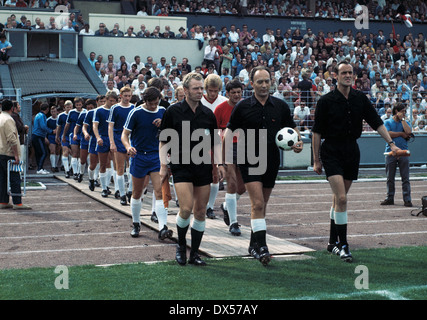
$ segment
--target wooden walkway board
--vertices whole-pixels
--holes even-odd
[[[243,235],[237,237],[230,234],[228,225],[227,227],[222,219],[206,219],[206,227],[202,241],[200,251],[211,257],[217,258],[241,256],[247,256],[251,229],[245,226],[240,226]],[[113,194],[106,198],[101,197],[101,189],[97,188],[93,191],[89,191],[87,179],[79,183],[72,178],[68,179],[62,176],[56,176],[57,179],[67,183],[92,198],[122,213],[131,217],[131,210],[129,205],[125,206],[120,205],[119,200],[115,199]],[[270,253],[274,255],[301,254],[314,251],[314,250],[267,234],[267,242]],[[143,205],[141,211],[141,223],[146,226],[158,231],[158,224],[150,221],[152,202],[151,204],[152,192],[149,191],[144,197]],[[173,236],[176,237],[176,215],[179,209],[175,204],[174,201],[170,201],[168,213],[168,228],[174,232]],[[187,232],[187,245],[190,246],[191,242],[190,232]]]

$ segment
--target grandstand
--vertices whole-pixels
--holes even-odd
[[[150,77],[162,77],[165,87],[164,96],[168,103],[175,102],[174,91],[180,84],[186,59],[192,71],[196,70],[206,75],[211,72],[219,74],[225,83],[235,76],[245,83],[245,96],[252,94],[247,72],[256,65],[263,64],[271,68],[273,75],[272,93],[288,102],[291,108],[300,107],[301,95],[308,96],[307,110],[313,109],[318,98],[333,89],[335,81],[331,67],[345,58],[353,64],[356,75],[355,87],[365,92],[381,115],[387,116],[387,108],[400,101],[408,103],[408,115],[418,136],[417,143],[424,142],[425,127],[420,129],[417,123],[426,121],[427,98],[426,41],[424,35],[425,25],[426,1],[407,1],[406,12],[411,15],[413,26],[409,29],[396,15],[400,7],[398,1],[305,1],[207,1],[28,1],[26,7],[13,6],[5,0],[0,9],[0,27],[14,47],[9,52],[8,64],[0,65],[0,96],[21,101],[23,120],[31,126],[32,117],[41,101],[57,104],[58,100],[76,97],[93,98],[107,91],[108,80],[112,80],[113,87],[128,85],[134,88],[135,100],[140,98],[139,82],[146,83]],[[218,53],[212,66],[205,64],[204,52],[210,38],[216,39],[216,49]],[[225,50],[233,60],[226,75],[223,66]],[[312,89],[300,89],[304,73],[312,84]],[[365,140],[368,146],[376,135],[366,126]],[[367,29],[358,29],[355,22],[362,18],[367,20]],[[301,124],[301,129],[310,137],[310,121],[307,114],[306,125]],[[425,154],[411,158],[416,163],[426,163]],[[383,163],[383,158],[367,160],[366,164]],[[365,4],[370,18],[359,16]],[[124,61],[126,65],[125,70],[118,72]],[[140,63],[134,60],[139,55]],[[96,59],[90,58],[92,52]]]

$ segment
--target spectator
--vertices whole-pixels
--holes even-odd
[[[8,56],[8,51],[12,48],[12,44],[8,41],[6,40],[6,36],[3,32],[1,35],[0,33],[0,65],[4,64],[8,64],[9,54]]]
[[[80,31],[79,34],[82,35],[86,35],[90,36],[95,35],[95,32],[94,31],[90,29],[90,25],[87,23],[85,23],[83,27]]]
[[[34,123],[32,131],[32,144],[34,148],[36,157],[37,167],[37,174],[49,174],[49,172],[43,169],[44,162],[47,156],[47,154],[45,142],[47,134],[54,133],[54,131],[47,127],[47,118],[46,116],[49,112],[49,108],[48,104],[42,104],[39,112],[34,119]]]
[[[14,171],[10,171],[10,186],[12,194],[12,199],[13,205],[9,203],[9,197],[7,185],[8,169],[7,164],[10,159],[16,163],[19,163],[21,159],[20,151],[20,147],[17,129],[15,122],[11,116],[12,112],[13,104],[10,100],[2,100],[2,111],[0,114],[0,209],[14,208],[15,210],[30,209],[32,208],[22,204],[22,198],[17,194],[21,194],[21,181],[19,172]]]

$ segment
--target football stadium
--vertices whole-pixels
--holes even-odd
[[[0,300],[142,300],[162,318],[194,317],[208,319],[220,316],[249,316],[274,315],[284,306],[282,300],[423,300],[427,298],[427,61],[426,25],[427,1],[371,1],[163,0],[0,0]]]

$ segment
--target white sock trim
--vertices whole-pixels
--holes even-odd
[[[264,219],[251,219],[251,226],[252,230],[254,233],[260,231],[266,231],[266,220]]]
[[[343,225],[347,224],[348,219],[348,215],[346,210],[345,212],[335,212],[334,214],[335,220],[335,224],[338,225]]]
[[[205,226],[206,222],[204,221],[200,221],[196,219],[193,219],[192,229],[194,229],[200,232],[204,232],[205,228]]]

